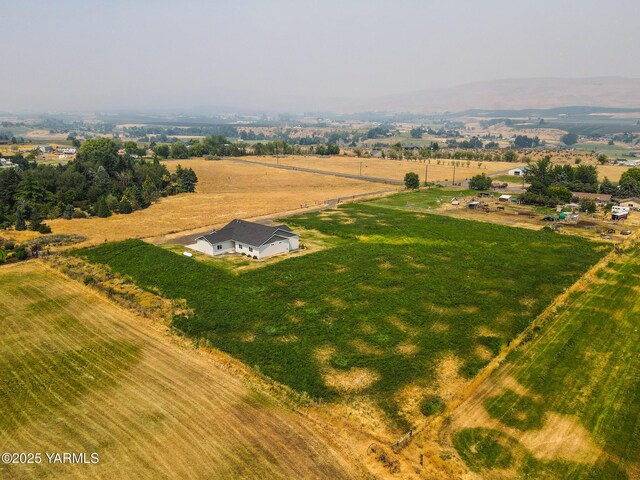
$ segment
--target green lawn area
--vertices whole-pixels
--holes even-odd
[[[479,192],[474,190],[452,189],[430,188],[431,189],[422,190],[415,192],[406,192],[364,202],[367,205],[405,210],[426,211],[437,208],[444,204],[449,204],[454,197],[456,198],[477,196]],[[499,195],[494,192],[490,192],[494,196]]]
[[[460,373],[469,379],[488,363],[488,357],[478,354],[479,350],[495,355],[506,342],[524,329],[545,306],[601,257],[601,246],[579,238],[401,210],[400,206],[411,195],[400,195],[382,200],[346,205],[336,210],[306,214],[286,219],[288,226],[310,228],[335,238],[330,247],[315,253],[291,258],[238,274],[136,240],[107,244],[77,252],[88,260],[109,265],[115,272],[132,277],[140,286],[158,291],[168,298],[185,299],[195,313],[190,319],[174,318],[174,326],[192,338],[207,341],[275,379],[313,397],[330,400],[350,393],[335,384],[335,378],[350,379],[349,374],[366,371],[369,381],[358,392],[369,397],[387,413],[394,426],[407,427],[407,420],[399,414],[396,395],[404,386],[413,385],[426,388],[435,384],[437,367],[446,355],[453,355],[461,361]],[[432,202],[434,193],[424,193],[424,206]]]
[[[522,184],[523,180],[523,176],[511,175],[498,175],[500,176],[492,177],[493,180],[500,182],[515,183]]]
[[[611,479],[640,478],[640,304],[638,300],[640,288],[640,248],[636,248],[624,254],[602,271],[599,276],[586,290],[573,294],[569,301],[529,344],[511,354],[505,363],[493,374],[493,381],[507,374],[516,379],[530,394],[520,396],[509,390],[484,402],[484,407],[491,417],[525,435],[541,427],[545,417],[552,413],[566,415],[584,427],[599,450],[594,455],[595,465],[573,462],[542,462],[525,452],[518,469],[522,478]],[[471,469],[479,466],[501,468],[501,464],[491,465],[478,450],[473,455],[460,440],[456,447]],[[519,434],[508,438],[512,456],[523,449]],[[466,438],[478,433],[476,428],[456,433],[457,438]],[[491,439],[500,432],[489,430],[485,434]],[[493,478],[489,471],[486,478]]]

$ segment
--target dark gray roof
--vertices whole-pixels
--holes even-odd
[[[266,242],[275,235],[286,237],[296,235],[287,225],[269,226],[237,219],[235,219],[221,229],[197,238],[196,240],[204,239],[211,244],[215,244],[231,240],[253,246],[260,246]]]

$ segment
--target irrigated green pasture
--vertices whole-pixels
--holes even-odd
[[[428,189],[410,193],[403,193],[365,202],[370,205],[406,210],[410,210],[419,211],[435,209],[442,205],[450,204],[453,198],[470,197],[477,196],[479,192],[474,190],[460,190],[462,189],[451,190],[436,188]]]
[[[478,389],[478,393],[459,407],[454,444],[471,469],[483,472],[483,478],[504,478],[504,468],[511,468],[518,478],[602,479],[607,480],[640,478],[640,274],[640,249],[636,248],[620,256],[601,271],[587,288],[571,295],[569,300],[531,342],[509,356],[506,363]]]
[[[78,253],[90,261],[109,265],[115,272],[132,277],[140,286],[158,291],[167,298],[186,299],[194,314],[189,318],[176,318],[173,325],[194,339],[202,339],[256,367],[273,378],[313,397],[330,400],[346,395],[366,395],[387,413],[395,426],[407,426],[407,419],[400,414],[398,395],[405,387],[416,387],[426,394],[437,387],[437,368],[447,358],[455,357],[461,377],[471,378],[560,293],[601,257],[601,246],[581,239],[545,231],[537,232],[376,206],[376,201],[286,219],[290,227],[305,227],[334,237],[330,247],[315,253],[291,258],[240,273],[203,263],[136,240],[107,244]]]

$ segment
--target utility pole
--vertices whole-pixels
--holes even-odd
[[[455,171],[456,167],[454,163],[453,168],[453,176],[452,185],[455,186]]]
[[[428,164],[425,163],[425,186],[426,186],[428,179]]]
[[[359,176],[362,176],[362,161],[360,161],[360,163]]]

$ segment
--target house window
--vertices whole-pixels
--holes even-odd
[[[251,247],[247,248],[249,249],[249,252],[253,252],[253,248]]]
[[[217,245],[217,250],[222,250],[222,245]]]
[[[239,249],[243,249],[243,245],[241,244],[239,244]]]

